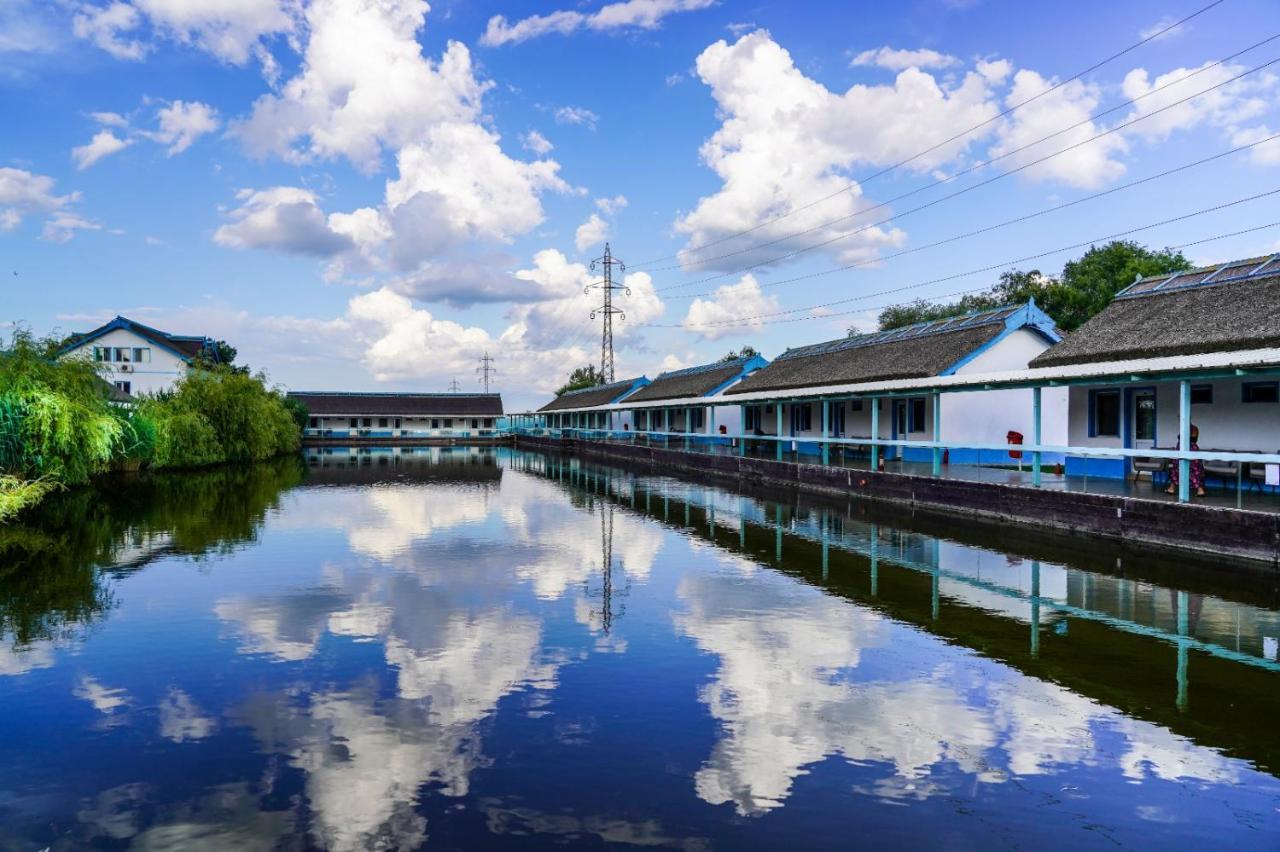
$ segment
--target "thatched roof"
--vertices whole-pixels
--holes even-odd
[[[289,392],[288,397],[304,404],[312,416],[391,416],[410,417],[433,416],[500,416],[504,413],[500,394],[411,393],[309,392]]]
[[[649,401],[703,396],[714,391],[741,374],[753,360],[762,364],[763,360],[756,356],[750,356],[662,373],[649,384],[636,393],[628,397],[628,401]]]
[[[538,412],[546,412],[606,405],[616,401],[638,384],[648,382],[643,376],[582,389],[565,392],[540,408]]]
[[[1051,367],[1098,362],[1280,347],[1280,260],[1263,257],[1215,265],[1192,271],[1142,279],[1116,297],[1107,308],[1030,363],[1032,367]]]
[[[1043,317],[1033,306],[1010,306],[966,316],[918,324],[888,331],[871,333],[788,350],[763,369],[727,391],[727,395],[804,387],[933,377],[942,374],[1004,332],[1010,319],[1019,311],[1030,310]]]

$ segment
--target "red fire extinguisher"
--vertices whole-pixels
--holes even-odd
[[[1019,432],[1011,430],[1007,432],[1007,443],[1011,445],[1022,445],[1024,440],[1023,434]],[[1023,456],[1022,450],[1016,450],[1011,449],[1009,453],[1010,459],[1021,460]]]

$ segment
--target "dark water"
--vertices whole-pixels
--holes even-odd
[[[862,847],[1280,849],[1280,615],[1274,574],[1137,554],[1098,544],[868,510],[865,506],[732,491],[536,455],[439,449],[348,458],[346,451],[243,470],[120,481],[60,496],[27,524],[0,529],[0,849],[541,849],[545,848],[842,849]]]

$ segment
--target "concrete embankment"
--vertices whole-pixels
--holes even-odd
[[[663,448],[567,439],[553,439],[517,436],[516,447],[566,453],[582,457],[638,463],[659,472],[681,473],[795,487],[816,494],[833,494],[1005,524],[1044,528],[1075,535],[1088,535],[1135,545],[1257,561],[1280,569],[1280,514],[1110,495],[1081,493],[1014,485],[861,470],[728,455],[711,455]]]

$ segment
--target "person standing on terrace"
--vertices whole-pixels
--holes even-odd
[[[1205,496],[1204,485],[1204,466],[1201,460],[1192,460],[1190,464],[1190,485],[1196,496],[1201,497]],[[1176,494],[1180,472],[1180,466],[1175,459],[1170,468],[1170,483],[1166,490],[1167,494]],[[1196,425],[1192,424],[1190,428],[1190,450],[1199,451],[1198,441],[1199,431]],[[1175,445],[1175,450],[1181,449],[1179,440]]]

